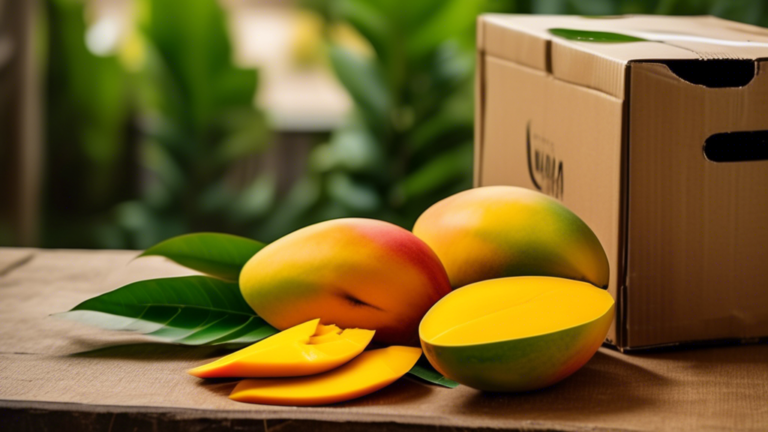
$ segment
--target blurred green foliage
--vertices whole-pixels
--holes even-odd
[[[303,225],[333,217],[353,216],[376,217],[410,228],[420,213],[436,201],[471,186],[472,170],[473,95],[471,82],[474,71],[474,26],[477,14],[483,12],[601,15],[632,14],[711,14],[747,23],[768,25],[768,2],[752,0],[392,0],[384,2],[375,0],[303,0],[302,5],[321,14],[329,27],[342,22],[352,26],[371,44],[375,55],[368,57],[335,44],[329,31],[328,55],[337,77],[355,102],[356,109],[345,126],[334,132],[329,142],[318,147],[313,152],[307,174],[297,185],[281,211],[280,226],[272,227],[264,234],[285,233]]]
[[[368,41],[373,51],[372,56],[336,44],[329,36],[328,55],[333,69],[355,103],[356,108],[344,126],[334,132],[329,141],[312,150],[307,175],[299,181],[278,210],[277,224],[264,227],[264,235],[269,236],[329,218],[354,216],[384,219],[409,228],[424,209],[437,200],[471,186],[473,121],[472,91],[474,22],[484,3],[473,0],[426,0],[412,1],[341,0],[308,2],[306,6],[322,14],[331,26],[339,21],[351,25]]]
[[[44,246],[66,245],[70,247],[88,247],[95,244],[93,226],[102,223],[103,214],[119,203],[133,195],[132,167],[128,133],[129,106],[128,102],[127,75],[116,57],[97,57],[87,49],[84,42],[87,29],[82,1],[73,0],[50,0],[45,3],[47,28],[46,67],[46,113],[45,198],[43,204]]]
[[[240,158],[263,150],[267,142],[267,128],[263,114],[253,106],[259,76],[255,70],[238,68],[232,64],[232,50],[224,13],[216,0],[136,0],[136,23],[120,55],[96,56],[87,50],[83,0],[48,0],[48,10],[48,161],[46,245],[76,247],[144,248],[172,236],[191,231],[208,230],[233,231],[239,222],[252,222],[242,215],[242,187],[227,176]]]
[[[140,139],[140,159],[143,185],[139,199],[121,204],[116,209],[118,223],[104,227],[102,235],[118,244],[138,248],[144,248],[174,235],[200,230],[233,231],[242,198],[239,186],[226,176],[240,158],[262,151],[267,143],[267,130],[264,115],[253,107],[259,75],[255,70],[238,68],[232,64],[232,49],[223,11],[216,0],[137,0],[138,31],[136,72],[132,76]]]
[[[356,104],[347,122],[312,150],[305,171],[285,196],[278,197],[271,173],[244,180],[233,174],[241,158],[263,151],[269,138],[263,114],[252,107],[258,81],[257,72],[234,67],[225,17],[216,0],[135,0],[138,21],[122,55],[95,56],[86,49],[84,40],[87,29],[82,0],[47,0],[47,59],[48,137],[45,245],[75,247],[144,247],[183,232],[212,230],[236,233],[269,242],[295,229],[325,219],[350,216],[377,217],[410,228],[420,213],[437,200],[472,186],[474,28],[477,13],[485,12],[608,15],[630,13],[675,14],[709,14],[768,27],[768,2],[744,0],[306,0],[300,4],[322,15],[327,25],[325,53],[335,73]],[[339,43],[331,29],[341,23],[352,27],[369,43],[369,53]]]

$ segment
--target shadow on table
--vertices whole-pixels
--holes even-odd
[[[229,397],[235,386],[243,379],[239,378],[219,378],[217,379],[197,379],[195,385],[200,388],[204,389],[218,396],[225,397]]]
[[[217,346],[187,346],[156,342],[141,342],[134,343],[104,346],[97,348],[70,354],[67,357],[81,358],[123,359],[127,360],[150,361],[156,362],[161,361],[203,360],[230,354],[233,350]]]
[[[406,406],[414,403],[419,400],[429,396],[438,389],[436,386],[408,379],[401,378],[394,383],[374,393],[364,397],[347,402],[338,407],[393,406],[402,405]]]
[[[570,377],[555,385],[541,390],[517,394],[510,394],[477,392],[465,400],[460,408],[465,412],[475,415],[502,418],[547,418],[556,413],[561,418],[573,418],[594,416],[603,413],[629,412],[647,409],[656,403],[651,393],[660,391],[672,383],[664,377],[625,360],[613,353],[608,354],[599,350],[586,366]]]
[[[693,370],[704,370],[732,366],[764,368],[768,374],[768,341],[748,345],[731,344],[724,346],[699,346],[664,348],[647,351],[633,352],[627,355],[632,357],[682,363]]]

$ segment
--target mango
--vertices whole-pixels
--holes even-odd
[[[530,276],[505,278],[483,281],[457,289],[434,305],[421,322],[419,330],[422,347],[429,362],[446,377],[479,390],[499,392],[518,392],[538,389],[552,385],[574,373],[590,359],[601,345],[614,318],[614,300],[608,292],[587,283],[561,278]]]
[[[346,401],[372,393],[392,383],[409,371],[416,363],[422,353],[419,348],[398,346],[391,347],[364,352],[353,360],[338,368],[322,374],[304,377],[276,379],[252,379],[240,381],[229,397],[235,401],[273,405],[308,406],[331,404]]]
[[[444,265],[454,288],[483,280],[503,277],[532,275],[561,277],[588,282],[598,287],[607,287],[609,275],[608,260],[598,238],[582,220],[558,201],[538,192],[512,186],[493,186],[467,190],[440,201],[425,211],[416,222],[413,232],[433,249]]]
[[[318,317],[323,324],[335,324],[343,328],[363,328],[376,331],[374,340],[386,344],[418,345],[417,327],[422,317],[431,306],[451,290],[446,272],[435,253],[421,240],[408,231],[389,223],[375,220],[350,218],[327,221],[298,230],[264,247],[247,262],[240,274],[240,289],[245,299],[256,313],[277,329],[283,330]]]
[[[321,326],[318,318],[291,328],[213,362],[187,371],[192,375],[201,378],[250,377],[289,377],[318,374],[338,367],[362,353],[374,335],[374,331],[359,329],[341,329],[335,325]]]

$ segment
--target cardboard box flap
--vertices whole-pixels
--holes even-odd
[[[710,60],[752,60],[768,58],[768,30],[759,27],[736,23],[709,16],[690,17],[626,16],[602,18],[590,18],[578,16],[542,16],[489,14],[482,16],[478,30],[478,48],[489,55],[551,73],[558,79],[598,90],[623,100],[626,65],[634,61]],[[598,40],[616,38],[616,33],[633,42],[597,42],[576,40],[592,36]],[[571,39],[553,34],[566,34]]]

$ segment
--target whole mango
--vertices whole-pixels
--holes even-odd
[[[606,288],[609,280],[609,266],[607,257],[597,237],[582,220],[558,201],[538,192],[518,187],[504,186],[491,186],[468,190],[449,197],[433,205],[420,216],[413,229],[414,234],[426,242],[439,257],[448,273],[451,284],[455,288],[483,280],[514,276],[553,276],[589,282],[597,287]]]
[[[446,273],[436,254],[421,240],[408,231],[392,224],[376,220],[349,218],[319,223],[296,231],[264,247],[247,262],[240,274],[240,288],[245,299],[255,312],[273,326],[281,330],[318,318],[325,324],[335,324],[342,328],[363,328],[376,331],[374,340],[386,344],[418,344],[417,329],[421,318],[432,305],[452,290]]]

